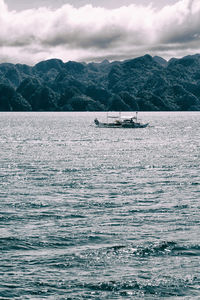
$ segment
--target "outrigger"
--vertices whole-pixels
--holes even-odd
[[[142,123],[138,122],[138,116],[137,118],[138,112],[136,112],[136,116],[126,117],[121,117],[121,113],[119,113],[119,116],[114,116],[110,115],[110,117],[107,113],[107,121],[105,122],[101,122],[96,118],[95,117],[94,122],[97,127],[104,128],[145,128],[150,124],[148,123]],[[111,121],[110,123],[109,119],[113,119],[112,123]]]

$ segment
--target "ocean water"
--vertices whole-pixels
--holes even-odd
[[[140,113],[141,120],[150,122],[151,126],[145,129],[95,128],[93,118],[105,119],[105,113],[12,113],[0,113],[0,299],[200,299],[200,112],[162,113]]]

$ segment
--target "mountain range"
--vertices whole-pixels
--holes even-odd
[[[4,63],[0,64],[0,111],[137,111],[200,111],[200,54],[186,56],[179,59],[173,58],[168,61],[158,56],[153,57],[147,54],[140,57],[123,61],[116,61],[110,62],[105,60],[100,63],[84,63],[72,61],[64,62],[58,59],[52,59],[40,62],[34,66],[30,66],[23,64],[18,64]]]

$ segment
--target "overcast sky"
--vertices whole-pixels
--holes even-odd
[[[35,8],[43,6],[57,8],[65,4],[70,4],[74,6],[75,7],[80,7],[87,4],[92,4],[93,6],[97,6],[109,8],[115,8],[120,7],[125,5],[127,6],[131,4],[149,5],[151,2],[154,7],[161,7],[178,2],[175,0],[151,0],[153,1],[147,0],[89,0],[55,0],[33,0],[35,1],[27,0],[7,0],[5,1],[10,9],[21,10],[29,8]]]
[[[71,60],[82,61],[100,61],[104,59],[115,60],[127,59],[143,55],[147,53],[161,56],[167,59],[171,57],[181,57],[189,54],[200,53],[200,0],[156,0],[152,1],[144,0],[49,0],[37,0],[33,1],[25,0],[0,0],[0,62],[6,62],[34,64],[39,61],[51,58],[59,58],[65,61]]]

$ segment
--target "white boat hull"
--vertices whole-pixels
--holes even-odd
[[[149,124],[150,123],[145,123],[145,124],[137,122],[122,122],[118,121],[113,123],[103,123],[98,121],[98,119],[95,119],[94,121],[96,126],[100,128],[146,128]]]

